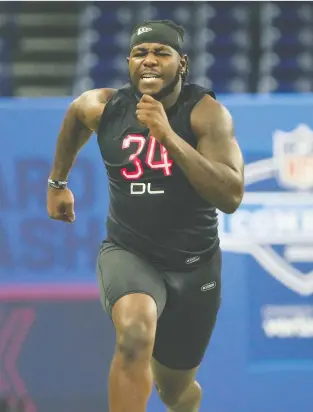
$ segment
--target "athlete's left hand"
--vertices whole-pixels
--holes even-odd
[[[165,111],[162,103],[156,100],[150,95],[143,95],[140,101],[137,105],[137,109],[136,113],[138,121],[143,124],[149,129],[150,133],[155,139],[161,143],[165,137],[174,132],[173,131],[170,125]]]

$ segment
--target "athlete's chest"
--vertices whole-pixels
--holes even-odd
[[[158,142],[154,137],[150,135],[149,130],[139,123],[136,117],[135,112],[125,111],[125,113],[121,112],[117,118],[106,127],[102,134],[98,136],[98,140],[101,151],[109,176],[115,180],[126,179],[124,180],[154,179],[173,176],[177,167],[166,147]],[[178,126],[177,118],[169,119],[171,127],[179,135],[183,132],[183,128]]]

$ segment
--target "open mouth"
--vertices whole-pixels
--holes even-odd
[[[141,75],[140,79],[145,83],[152,83],[160,79],[162,77],[158,74],[152,73],[146,73],[142,75]]]

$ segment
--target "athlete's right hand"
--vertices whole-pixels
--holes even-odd
[[[57,189],[48,187],[47,194],[47,209],[49,217],[53,219],[71,223],[75,221],[74,204],[74,197],[72,192],[68,188],[64,189]]]

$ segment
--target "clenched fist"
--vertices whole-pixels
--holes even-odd
[[[161,143],[165,136],[167,136],[173,132],[168,120],[167,116],[162,103],[156,100],[150,95],[143,95],[140,101],[137,105],[137,109],[136,113],[138,121],[146,126],[149,129],[151,137],[152,136]]]
[[[68,188],[62,189],[57,189],[48,187],[47,196],[47,210],[49,217],[53,219],[71,223],[75,221],[74,204],[74,197],[72,192]]]

